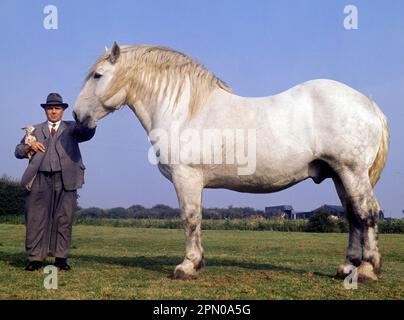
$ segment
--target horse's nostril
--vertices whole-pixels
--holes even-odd
[[[76,115],[75,111],[73,111],[72,114],[75,121],[78,121],[77,114]]]

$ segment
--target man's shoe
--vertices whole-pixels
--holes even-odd
[[[55,258],[55,261],[54,266],[55,266],[62,270],[67,271],[71,270],[71,268],[69,264],[67,263],[67,259],[65,258]]]
[[[26,271],[35,271],[41,268],[42,266],[42,261],[29,261],[25,268]]]

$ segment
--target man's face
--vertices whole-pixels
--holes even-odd
[[[52,122],[56,122],[62,119],[64,111],[64,108],[60,106],[49,106],[45,108],[45,110],[48,121]]]

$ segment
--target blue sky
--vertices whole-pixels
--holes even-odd
[[[345,1],[296,0],[282,1],[110,1],[22,1],[0,0],[0,29],[1,34],[0,67],[0,135],[0,173],[19,179],[28,162],[14,159],[14,147],[24,134],[20,128],[27,124],[43,122],[45,116],[39,104],[44,101],[49,92],[58,91],[72,107],[80,90],[85,74],[98,56],[115,41],[121,44],[160,44],[185,52],[201,62],[232,87],[236,94],[247,96],[263,96],[278,93],[306,80],[318,78],[331,78],[345,83],[374,98],[388,118],[391,131],[390,153],[386,168],[376,189],[376,193],[387,216],[402,217],[404,193],[403,151],[404,93],[404,2],[399,0]],[[173,187],[146,158],[149,146],[145,132],[132,112],[127,107],[100,121],[95,139],[80,145],[86,167],[86,184],[80,191],[80,206],[114,207],[141,204],[147,206],[163,203],[177,207],[177,199]],[[328,180],[318,186],[309,180],[282,192],[265,195],[242,194],[225,190],[204,190],[203,201],[204,207],[249,206],[261,209],[268,205],[290,204],[299,210],[311,210],[325,203],[339,204],[332,182]],[[359,30],[344,30],[344,7],[349,4],[356,5],[359,15]],[[44,7],[51,4],[58,8],[58,30],[47,30],[43,27]],[[72,120],[70,107],[65,114],[65,120]]]

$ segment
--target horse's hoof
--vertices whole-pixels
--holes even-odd
[[[358,281],[361,282],[370,282],[377,281],[378,279],[377,275],[375,274],[373,266],[368,262],[362,262],[360,266],[357,269]],[[336,279],[340,279],[344,280],[351,272],[350,270],[352,266],[348,264],[342,264],[338,266],[336,275],[333,277]]]
[[[199,270],[196,270],[192,262],[186,262],[188,263],[183,263],[177,266],[175,269],[174,273],[173,278],[177,280],[182,280],[193,279],[197,278],[199,274]]]
[[[205,265],[205,263],[204,259],[201,259],[201,260],[197,266],[196,267],[196,271],[199,273],[200,272],[204,269]]]
[[[182,280],[195,279],[197,278],[197,274],[187,274],[182,270],[177,270],[174,272],[173,279],[176,280]]]
[[[333,277],[336,279],[342,279],[342,280],[346,278],[347,277],[349,273],[346,272],[346,269],[349,265],[342,264],[337,267],[337,272],[335,276]]]
[[[362,262],[360,266],[358,268],[358,281],[363,282],[373,282],[378,280],[378,278],[374,271],[374,269],[371,263],[367,262]]]

